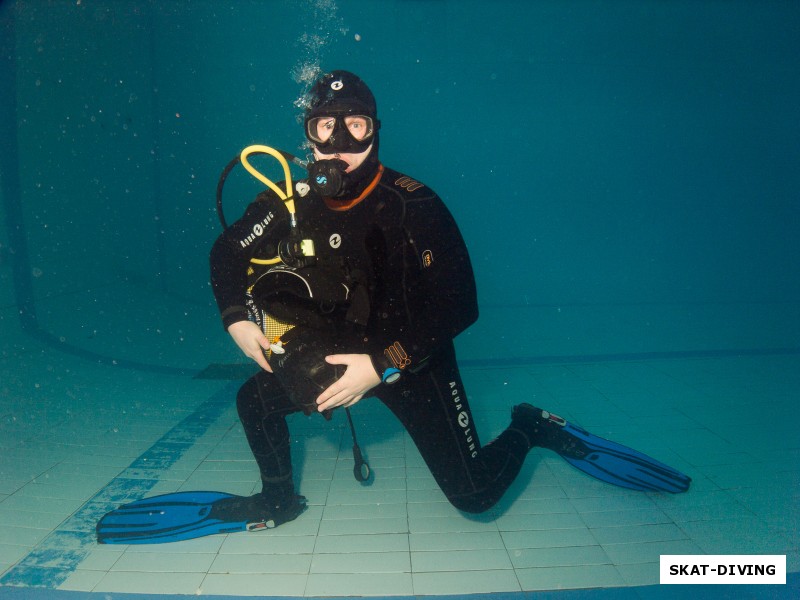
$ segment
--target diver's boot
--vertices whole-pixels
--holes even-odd
[[[260,529],[270,529],[297,518],[307,507],[306,497],[299,495],[279,497],[263,492],[248,497],[238,496],[223,499],[214,503],[209,516],[227,522],[247,521],[249,530]]]
[[[527,403],[523,403],[512,407],[512,422],[511,427],[522,432],[528,440],[529,449],[537,446],[552,450],[565,457],[582,458],[588,453],[588,449],[584,443],[574,435],[565,429],[567,423],[564,419],[545,410],[537,408]]]

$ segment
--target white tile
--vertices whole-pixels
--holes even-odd
[[[266,592],[270,597],[291,596],[303,596],[307,585],[308,574],[277,574],[267,573],[251,574],[218,574],[212,573],[207,575],[195,594],[199,596],[207,595],[212,596],[216,595],[225,596],[237,595],[262,597]]]
[[[633,510],[643,510],[655,508],[655,503],[653,498],[646,494],[626,494],[622,495],[600,496],[593,497],[571,498],[569,501],[580,514],[595,512],[599,512]],[[669,498],[674,498],[685,497],[685,495],[665,495]]]
[[[107,571],[111,570],[113,566],[120,558],[123,555],[125,546],[121,546],[120,548],[109,551],[107,547],[102,550],[93,549],[89,553],[79,564],[79,570],[96,571]]]
[[[520,584],[514,570],[486,571],[480,570],[476,571],[428,572],[413,574],[414,595],[449,595],[520,591]]]
[[[377,503],[358,505],[346,504],[348,505],[332,505],[329,503],[324,510],[323,515],[323,520],[352,519],[400,518],[405,518],[407,513],[406,503]]]
[[[497,528],[501,531],[512,531],[549,530],[579,528],[586,527],[580,516],[576,513],[556,513],[554,514],[513,514],[501,516],[497,520]]]
[[[503,515],[531,515],[544,514],[567,513],[575,513],[576,511],[570,500],[564,497],[548,497],[544,498],[522,497],[518,497],[508,506]]]
[[[354,478],[349,476],[336,478],[331,482],[331,491],[344,491],[348,492],[355,491],[363,493],[367,493],[375,491],[386,491],[393,490],[404,491],[406,488],[406,480],[399,478],[386,478],[380,477],[379,471],[377,471],[369,486],[363,486],[357,482]]]
[[[110,593],[122,590],[129,593],[152,594],[197,594],[205,577],[205,573],[159,573],[145,572],[113,571],[106,574],[92,591]]]
[[[59,590],[90,592],[95,589],[102,580],[105,575],[104,571],[77,569],[69,575],[65,581],[58,586]]]
[[[551,567],[543,568],[516,569],[516,573],[523,591],[574,589],[616,587],[623,585],[624,581],[616,568],[610,565],[583,565],[579,566]]]
[[[369,488],[350,488],[346,489],[331,489],[327,496],[327,506],[342,505],[353,505],[358,506],[382,504],[405,503],[407,497],[405,489],[388,489],[380,490]],[[311,502],[314,496],[309,495],[309,501]],[[305,485],[300,493],[305,493]]]
[[[653,542],[683,540],[688,539],[685,533],[679,528],[672,524],[652,524],[646,525],[611,527],[603,527],[590,530],[600,544],[604,544],[642,542]]]
[[[350,573],[354,574],[375,573],[411,573],[410,557],[408,552],[357,552],[344,554],[315,554],[311,564],[311,574],[322,574],[326,573],[335,574]]]
[[[406,505],[408,517],[413,520],[413,519],[437,517],[452,517],[459,514],[458,510],[448,502],[431,501],[429,502],[411,502]]]
[[[665,553],[780,553],[797,566],[797,520],[791,512],[797,501],[798,459],[792,428],[800,415],[796,398],[800,377],[800,356],[787,360],[742,358],[585,365],[539,365],[499,370],[470,370],[468,384],[480,397],[473,402],[485,441],[508,420],[508,410],[524,389],[542,399],[543,406],[657,456],[690,473],[695,480],[688,494],[643,494],[614,488],[585,476],[549,451],[533,450],[506,499],[481,518],[467,517],[449,505],[406,433],[379,403],[360,413],[359,438],[376,475],[372,486],[361,486],[352,477],[351,441],[342,415],[333,420],[295,418],[292,422],[301,492],[309,497],[310,509],[295,521],[263,534],[218,535],[173,544],[95,547],[62,585],[62,589],[119,592],[247,595],[324,596],[460,594],[526,590],[656,584],[658,555]],[[0,568],[7,567],[27,553],[70,514],[222,385],[181,381],[181,385],[155,377],[144,384],[149,394],[162,387],[163,401],[120,419],[104,406],[106,398],[87,390],[86,401],[97,407],[96,414],[73,415],[53,436],[35,438],[47,447],[2,435],[0,458],[15,467],[0,484]],[[149,494],[184,489],[221,489],[249,495],[258,483],[257,472],[232,404],[212,427],[167,470],[137,469],[128,476],[161,478]],[[62,407],[54,398],[31,418],[28,439],[44,424],[58,422]],[[101,368],[92,380],[124,395],[137,387],[131,378],[115,382]],[[101,430],[89,446],[75,443],[91,422]],[[747,410],[757,398],[769,419],[753,421]],[[749,447],[743,450],[736,442],[746,431]],[[20,528],[20,518],[34,526]],[[377,427],[376,415],[387,421]]]
[[[660,581],[660,562],[654,562],[649,563],[644,562],[642,563],[617,565],[617,569],[625,584],[629,586],[645,586],[658,585]]]
[[[552,548],[597,545],[597,541],[588,528],[577,528],[573,529],[564,529],[548,531],[524,531],[500,532],[508,550],[527,548]]]
[[[227,536],[219,551],[220,555],[258,554],[262,555],[285,554],[309,554],[313,552],[316,541],[316,535],[274,535],[281,531],[279,527],[276,531],[267,531],[255,533],[249,535],[245,533]]]
[[[625,510],[581,513],[580,518],[586,525],[592,529],[602,527],[629,526],[672,523],[672,519],[665,514],[660,510],[653,508],[651,509]]]
[[[529,548],[510,550],[509,555],[515,569],[575,566],[602,565],[608,565],[612,562],[602,547],[596,546],[578,546],[554,548]]]
[[[321,522],[318,531],[320,535],[328,536],[354,534],[400,534],[408,532],[408,520],[404,517],[391,517],[389,518],[377,518],[369,520],[361,519],[350,519],[326,520]]]
[[[158,552],[125,552],[114,564],[111,568],[111,572],[131,571],[135,572],[158,573],[204,573],[208,571],[215,558],[215,554],[166,554]]]
[[[8,508],[0,505],[0,527],[12,526],[17,527],[44,530],[48,532],[56,527],[67,517],[71,514],[71,511],[60,514],[37,512]]]
[[[317,536],[314,554],[348,554],[362,552],[409,552],[409,536],[403,532],[397,534],[372,534],[356,535],[348,534],[327,536],[323,535]]]
[[[444,534],[466,532],[493,532],[498,530],[497,525],[492,520],[482,521],[475,519],[471,519],[459,514],[453,514],[455,515],[443,516],[409,518],[408,523],[410,533],[439,533]]]
[[[125,551],[130,554],[137,553],[178,554],[212,554],[216,553],[229,535],[212,535],[198,538],[168,543],[141,544],[131,545],[127,546]],[[98,548],[105,548],[105,546],[98,546]],[[109,546],[110,549],[116,546]]]
[[[206,571],[216,574],[260,574],[264,573],[277,574],[308,574],[312,558],[312,554],[227,554],[218,556]]]
[[[344,574],[321,573],[309,575],[305,595],[310,596],[332,597],[341,596],[409,596],[414,594],[414,587],[412,583],[412,575],[408,573],[365,573],[360,575]]]
[[[3,536],[3,540],[12,543],[9,545],[17,545],[29,548],[37,544],[47,536],[51,532],[46,529],[39,529],[6,525],[0,526]]]
[[[42,481],[35,481],[26,485],[15,494],[16,498],[24,499],[35,498],[49,501],[54,499],[71,500],[81,502],[88,500],[92,493],[86,486],[76,488],[73,481],[60,483],[52,482],[43,483]]]
[[[6,544],[5,542],[0,545],[0,563],[5,564],[11,564],[16,562],[28,554],[30,548],[26,546]]]
[[[467,571],[488,571],[512,569],[512,565],[507,551],[503,549],[453,550],[445,552],[439,551],[412,552],[411,557],[414,573],[430,572]]]
[[[488,531],[484,532],[471,532],[451,533],[444,535],[437,533],[412,533],[409,537],[411,550],[417,552],[448,552],[456,550],[481,550],[504,549],[505,547],[501,534],[497,531]]]
[[[409,488],[407,494],[408,504],[419,503],[437,502],[449,505],[449,503],[443,492],[437,487],[436,488],[422,489],[413,489]]]

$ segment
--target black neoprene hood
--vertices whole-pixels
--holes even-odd
[[[306,111],[304,125],[306,137],[324,158],[332,158],[341,153],[358,154],[371,149],[361,165],[350,172],[341,172],[342,183],[336,193],[323,193],[338,198],[352,198],[358,196],[375,176],[380,166],[378,155],[380,122],[377,118],[377,106],[374,96],[366,84],[355,74],[342,70],[334,70],[319,77],[308,93],[308,107]],[[309,122],[316,117],[328,116],[337,117],[345,117],[349,115],[357,115],[369,117],[372,121],[372,133],[366,139],[358,140],[349,134],[339,118],[333,133],[328,141],[322,143],[314,141],[309,133]]]
[[[310,118],[321,115],[351,115],[355,114],[364,115],[377,119],[377,106],[373,94],[364,82],[356,75],[347,71],[335,70],[320,77],[309,92],[309,105],[306,115],[306,121]]]

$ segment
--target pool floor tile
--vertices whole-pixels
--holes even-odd
[[[258,473],[234,410],[235,387],[208,380],[186,392],[165,376],[163,403],[119,420],[97,396],[98,413],[69,420],[69,426],[30,441],[38,419],[55,420],[60,409],[56,399],[30,417],[28,438],[1,437],[0,467],[8,463],[8,476],[0,485],[0,567],[10,573],[24,573],[13,564],[32,556],[46,557],[61,579],[59,589],[103,593],[304,596],[332,597],[442,595],[598,588],[653,585],[658,581],[658,560],[662,554],[738,553],[786,554],[790,571],[799,569],[797,513],[800,450],[794,447],[794,427],[800,418],[796,396],[800,380],[800,356],[690,359],[567,365],[543,364],[496,369],[465,368],[464,377],[479,394],[498,393],[475,402],[474,414],[485,442],[507,422],[510,406],[532,390],[554,410],[662,457],[696,478],[687,494],[640,493],[613,487],[586,476],[549,451],[534,448],[506,497],[485,515],[468,516],[449,505],[411,441],[383,406],[366,399],[356,418],[361,445],[370,460],[375,479],[363,486],[352,477],[352,444],[345,418],[339,414],[329,423],[320,418],[291,417],[299,492],[308,496],[309,508],[295,520],[271,531],[217,535],[169,544],[98,546],[93,541],[93,515],[107,504],[178,490],[214,489],[249,495],[258,489]],[[218,394],[222,394],[219,415],[164,469],[137,461],[165,434]],[[95,418],[104,432],[90,446],[78,447],[72,439]],[[744,410],[757,397],[769,406],[769,422],[752,421]],[[107,377],[106,367],[81,368],[93,385]],[[134,385],[119,387],[118,398],[142,394]],[[716,402],[742,407],[722,414],[711,406]],[[746,450],[735,443],[744,430],[751,432]],[[107,488],[113,480],[131,487]]]

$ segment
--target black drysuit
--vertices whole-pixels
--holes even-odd
[[[408,431],[441,489],[456,508],[469,512],[482,512],[494,505],[516,477],[529,448],[526,436],[511,426],[489,445],[481,446],[456,361],[453,338],[475,321],[478,315],[474,277],[465,243],[449,211],[433,191],[399,172],[381,168],[372,182],[356,200],[346,202],[321,198],[312,191],[295,195],[297,215],[303,237],[313,239],[319,263],[313,269],[322,269],[367,292],[369,309],[364,326],[348,323],[347,306],[325,311],[324,318],[342,321],[338,325],[358,332],[356,344],[348,351],[370,355],[379,376],[388,368],[398,368],[403,374],[395,384],[382,383],[369,392],[386,405]],[[283,202],[272,192],[264,192],[247,209],[243,217],[219,236],[211,252],[211,281],[225,327],[248,318],[248,269],[251,259],[275,257],[277,244],[289,234],[289,217]],[[238,412],[265,486],[283,485],[286,492],[291,488],[290,436],[285,416],[300,409],[288,398],[274,375],[262,371],[244,384],[238,395]],[[292,296],[282,295],[282,301],[292,305]]]

